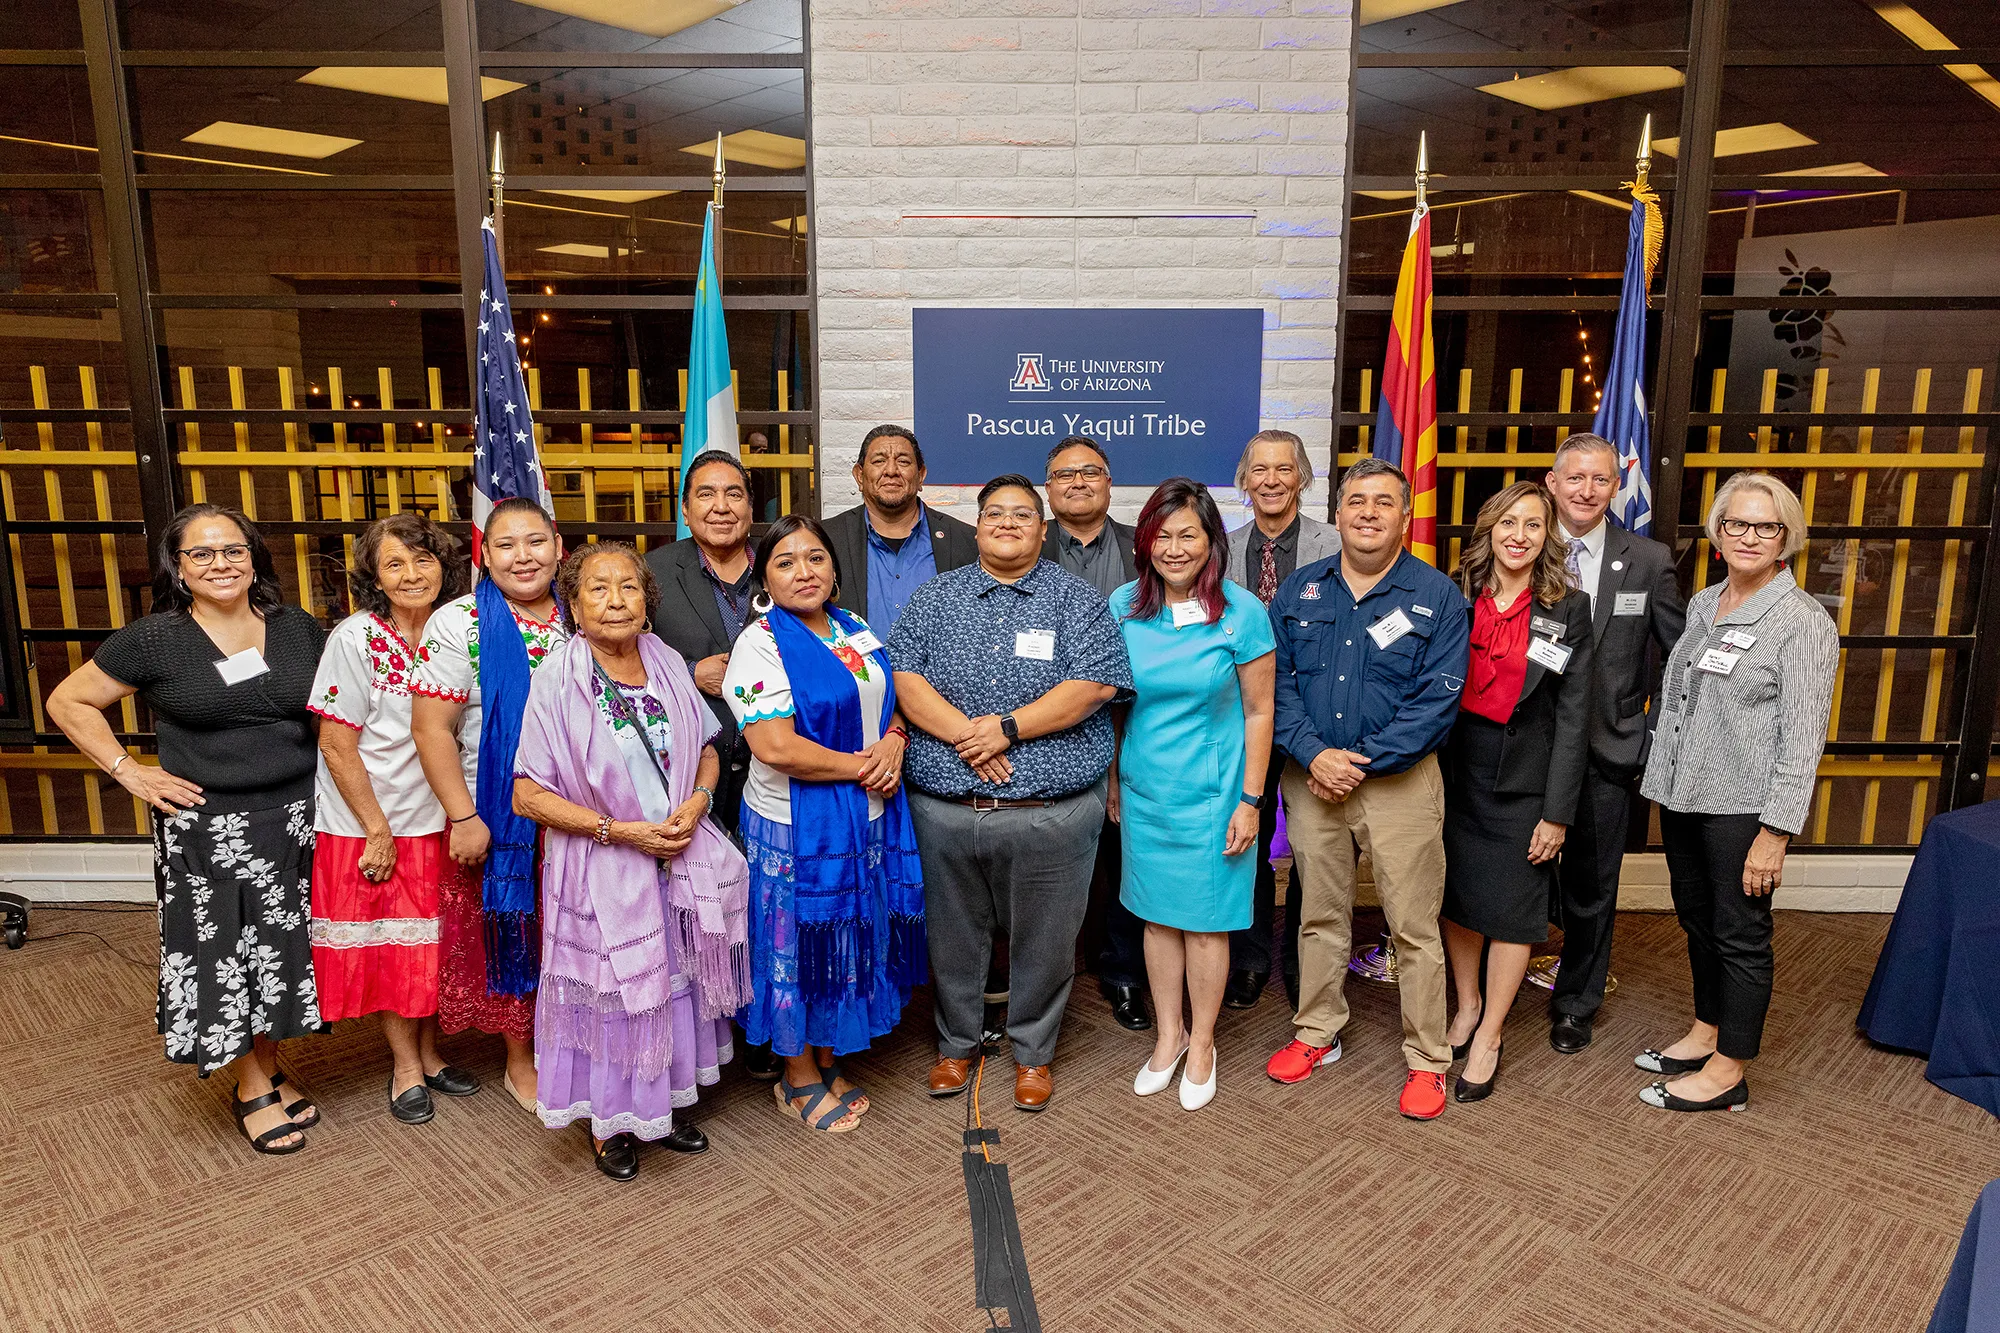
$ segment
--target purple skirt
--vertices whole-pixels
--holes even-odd
[[[600,1139],[627,1132],[643,1140],[660,1140],[673,1130],[673,1111],[695,1104],[699,1087],[718,1083],[721,1065],[733,1057],[729,1019],[699,1020],[694,995],[677,975],[671,1004],[672,1052],[666,1069],[656,1077],[646,1077],[631,1062],[594,1057],[574,1032],[574,1014],[556,1023],[544,1023],[549,1007],[538,1003],[536,1032],[537,1112],[546,1127],[559,1130],[587,1118],[593,1135]],[[616,1037],[609,1029],[626,1025],[623,1015],[606,1015],[602,1040],[589,1042],[600,1052],[611,1049]]]

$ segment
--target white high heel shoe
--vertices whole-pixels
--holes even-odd
[[[1150,1064],[1150,1058],[1136,1075],[1133,1086],[1134,1093],[1139,1096],[1149,1096],[1164,1090],[1173,1082],[1176,1071],[1186,1057],[1188,1045],[1184,1042],[1178,1053],[1164,1070],[1154,1070]]]
[[[1219,1067],[1219,1051],[1212,1055],[1211,1073],[1205,1083],[1195,1083],[1188,1075],[1185,1051],[1183,1055],[1184,1064],[1179,1086],[1179,1100],[1183,1109],[1192,1112],[1203,1108],[1213,1100],[1217,1090],[1217,1075]]]

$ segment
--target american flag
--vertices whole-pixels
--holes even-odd
[[[525,496],[536,500],[552,516],[554,503],[538,457],[528,397],[491,216],[483,221],[484,274],[478,314],[478,391],[472,469],[472,557],[477,565],[487,519],[495,505],[503,499]]]

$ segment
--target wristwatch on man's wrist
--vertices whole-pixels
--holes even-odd
[[[1240,803],[1248,806],[1261,812],[1267,808],[1268,797],[1263,795],[1254,795],[1246,792],[1240,794]]]
[[[1019,741],[1017,721],[1011,712],[1000,718],[1000,724],[1003,734],[1010,744]]]

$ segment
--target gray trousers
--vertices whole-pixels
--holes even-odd
[[[983,811],[909,790],[909,805],[924,872],[929,958],[940,1056],[970,1059],[979,1050],[985,984],[995,933],[1009,936],[1010,975],[1007,1029],[1016,1061],[1025,1067],[1051,1064],[1074,973],[1076,940],[1086,912],[1098,839],[1106,819],[1103,784],[1043,807]]]

